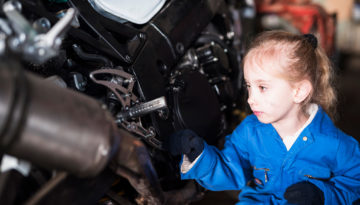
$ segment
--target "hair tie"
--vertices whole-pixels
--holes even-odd
[[[306,40],[309,44],[310,43],[313,48],[316,49],[318,45],[318,41],[316,37],[317,36],[315,36],[312,34],[304,34],[303,36]]]

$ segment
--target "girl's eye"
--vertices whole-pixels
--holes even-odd
[[[268,87],[260,86],[259,87],[261,91],[265,91],[267,88]]]

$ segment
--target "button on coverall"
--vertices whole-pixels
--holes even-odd
[[[324,192],[325,204],[350,204],[360,197],[360,150],[358,142],[335,127],[331,120],[320,106],[313,120],[301,133],[288,152],[280,137],[272,125],[259,122],[255,115],[248,116],[231,134],[226,137],[224,148],[220,150],[205,143],[203,152],[189,171],[180,174],[182,179],[194,179],[202,186],[212,191],[231,190],[241,190],[238,204],[287,204],[283,196],[287,187],[301,181],[311,182]],[[255,186],[246,186],[252,181]]]

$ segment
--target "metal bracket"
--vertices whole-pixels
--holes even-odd
[[[161,97],[148,102],[143,103],[135,105],[132,104],[138,103],[138,97],[132,93],[135,82],[135,78],[130,74],[122,70],[116,69],[100,69],[90,73],[90,79],[94,81],[95,83],[103,85],[111,90],[120,102],[124,110],[117,115],[116,123],[124,128],[130,132],[138,134],[140,136],[149,143],[158,148],[161,149],[163,143],[155,138],[156,134],[154,128],[151,127],[147,129],[143,127],[141,123],[140,116],[142,116],[149,113],[167,108],[165,97]],[[108,74],[112,75],[111,80],[107,80],[96,78],[100,75],[103,75]],[[128,120],[133,119],[130,121]]]
[[[135,79],[134,78],[131,74],[127,73],[124,71],[116,69],[99,69],[101,70],[97,70],[90,73],[90,77],[95,83],[103,85],[108,88],[115,94],[117,98],[125,109],[130,107],[131,105],[131,101],[136,102],[138,98],[132,92],[135,83]],[[102,80],[95,77],[99,75],[100,74],[110,74],[116,76],[111,80],[113,81]],[[120,77],[122,82],[116,82],[116,77],[119,77]],[[118,84],[128,84],[127,87]]]
[[[67,30],[70,28],[71,24],[77,15],[77,11],[73,8],[69,8],[64,16],[46,33],[38,33],[31,25],[24,16],[20,13],[21,7],[21,3],[17,1],[8,1],[3,4],[3,10],[10,23],[16,34],[16,36],[9,38],[9,48],[15,51],[23,53],[25,58],[30,61],[40,64],[57,55],[60,48],[62,42],[62,38]]]

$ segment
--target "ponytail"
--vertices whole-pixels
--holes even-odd
[[[318,104],[328,113],[331,118],[335,119],[336,117],[337,94],[334,86],[335,74],[333,68],[329,59],[325,53],[321,48],[316,48],[315,51],[316,59],[317,63],[315,77],[315,81],[313,84],[314,91],[310,102]]]

